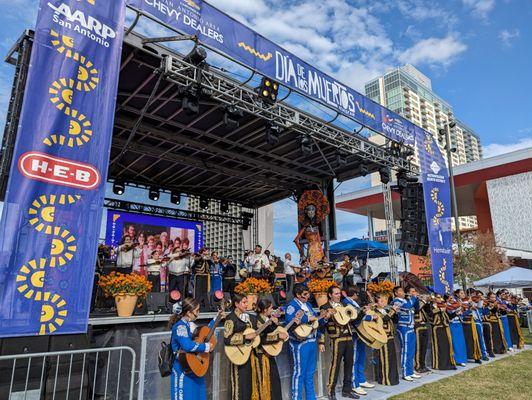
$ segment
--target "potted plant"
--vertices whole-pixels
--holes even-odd
[[[141,298],[145,297],[152,290],[152,285],[145,276],[134,273],[129,274],[125,274],[117,272],[112,272],[109,274],[100,276],[98,284],[102,289],[106,297],[114,297],[117,310],[118,316],[124,317],[132,315],[139,297]]]
[[[395,287],[394,283],[388,280],[386,280],[376,283],[370,283],[367,285],[367,289],[369,293],[375,294],[379,293],[387,297],[388,298],[392,296],[394,287]]]
[[[335,286],[339,286],[333,280],[323,279],[319,279],[313,278],[308,283],[308,289],[314,296],[318,307],[328,302],[327,296],[327,292],[330,287]]]
[[[247,278],[246,280],[238,284],[235,288],[235,293],[237,293],[246,296],[248,299],[248,310],[253,310],[258,300],[258,296],[262,294],[268,294],[272,293],[273,289],[267,280],[263,279],[251,278]]]

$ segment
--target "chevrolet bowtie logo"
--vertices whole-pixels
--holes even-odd
[[[189,6],[198,10],[200,10],[200,6],[197,4],[192,0],[184,0]]]
[[[266,62],[270,60],[273,56],[271,53],[263,54],[259,52],[252,47],[243,42],[239,42],[238,45],[240,47],[247,51],[256,57]]]
[[[85,1],[92,5],[95,5],[95,1],[97,0],[77,0],[78,2],[83,1]]]

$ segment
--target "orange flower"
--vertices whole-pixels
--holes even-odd
[[[372,283],[368,284],[367,289],[370,292],[374,294],[380,293],[388,296],[392,296],[393,290],[395,286],[393,282],[387,280],[376,283]]]
[[[269,284],[267,280],[263,279],[251,278],[247,278],[246,280],[238,284],[235,288],[235,292],[242,295],[255,294],[268,294],[273,292],[273,287]]]
[[[140,297],[145,297],[152,289],[152,284],[143,276],[135,273],[127,274],[118,273],[113,271],[109,274],[100,276],[98,283],[107,297],[123,294],[136,295]]]
[[[336,282],[332,281],[333,280],[321,279],[311,279],[308,283],[308,287],[310,292],[313,293],[323,293],[327,292],[328,289],[333,286],[337,286]]]

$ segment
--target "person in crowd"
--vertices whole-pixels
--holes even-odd
[[[237,365],[230,362],[230,378],[231,400],[251,400],[260,399],[260,385],[261,373],[258,359],[255,351],[252,351],[249,359],[242,365]],[[243,345],[246,341],[251,341],[257,336],[256,332],[250,333],[244,336],[243,332],[248,328],[257,330],[256,318],[252,318],[247,312],[248,300],[246,296],[235,293],[233,297],[233,310],[227,317],[224,326],[224,344],[227,346]],[[264,385],[269,385],[269,381],[261,383]]]
[[[139,232],[137,239],[137,245],[135,249],[136,250],[134,255],[133,266],[133,272],[143,275],[143,276],[147,276],[147,262],[149,255],[147,251],[146,238],[144,232]]]
[[[215,251],[211,253],[210,276],[210,297],[213,301],[213,303],[216,302],[223,300],[223,266],[219,256],[218,252]],[[212,310],[213,304],[211,304],[211,312]]]
[[[289,341],[293,364],[291,387],[293,400],[302,400],[304,391],[306,400],[316,400],[314,384],[314,376],[316,371],[318,350],[321,352],[325,351],[324,341],[320,329],[313,330],[311,334],[305,338],[298,337],[294,332],[295,327],[293,326],[289,333],[290,337]],[[324,316],[320,318],[308,302],[310,295],[308,288],[303,284],[297,283],[294,287],[293,291],[294,297],[289,304],[286,310],[286,323],[289,323],[292,319],[296,318],[296,326],[301,323],[306,324],[311,324],[317,320],[320,326],[325,324]],[[300,318],[296,316],[301,309],[303,314]]]
[[[355,394],[360,395],[367,395],[366,389],[375,387],[375,385],[368,382],[365,375],[365,367],[367,348],[367,344],[363,335],[361,335],[357,329],[362,321],[367,321],[376,320],[377,316],[375,314],[371,315],[365,313],[369,310],[368,306],[362,307],[360,303],[359,295],[359,287],[352,285],[347,288],[345,292],[345,296],[341,302],[345,305],[352,305],[358,312],[357,318],[351,322],[354,358],[354,364],[352,378],[352,387]]]
[[[123,273],[131,273],[133,269],[134,260],[136,251],[136,244],[132,242],[132,238],[128,235],[124,235],[123,239],[123,243],[117,247],[117,271]]]
[[[199,314],[199,303],[190,297],[182,301],[180,312],[171,316],[169,322],[168,326],[171,330],[171,342],[172,350],[176,353],[180,352],[191,353],[208,353],[213,351],[214,349],[210,347],[210,343],[198,343],[193,340],[193,334],[196,329],[195,321]],[[185,372],[176,356],[173,366],[172,373],[170,380],[170,396],[171,400],[207,400],[205,377],[199,377],[193,374]],[[208,327],[212,327],[214,320],[212,320]]]
[[[173,252],[168,255],[169,260],[168,264],[169,276],[169,292],[178,291],[179,293],[178,298],[183,299],[188,296],[188,289],[191,265],[192,263],[192,255],[190,254],[188,238],[182,242],[177,237],[174,241],[174,245]]]
[[[164,260],[162,244],[159,241],[147,262],[148,266],[147,271],[148,275],[148,279],[152,284],[152,292],[167,292],[166,281],[167,275],[166,271],[167,267],[167,262]]]
[[[131,242],[135,242],[136,238],[136,229],[134,225],[128,225],[127,230],[126,228],[126,233],[130,238],[133,241]]]
[[[465,339],[461,316],[462,312],[461,305],[456,299],[449,295],[445,295],[444,298],[447,303],[447,310],[450,322],[450,329],[452,341],[453,354],[456,365],[464,367],[467,361],[467,352]]]
[[[473,360],[477,363],[481,363],[482,353],[481,354],[480,334],[477,329],[473,316],[473,311],[471,307],[470,301],[463,289],[457,289],[454,293],[455,297],[460,303],[462,306],[462,323],[466,345],[467,359],[469,360]]]
[[[416,339],[416,347],[414,361],[414,370],[419,373],[427,373],[429,370],[426,365],[426,355],[430,340],[429,335],[429,330],[430,326],[429,323],[431,308],[430,302],[423,302],[419,300],[415,303],[414,316],[414,328]],[[408,290],[408,294],[411,298],[415,297],[419,299],[417,289],[411,286]]]
[[[489,312],[487,306],[486,308],[487,303],[487,299],[484,299],[484,294],[481,290],[477,290],[477,294],[482,300],[479,306],[479,313],[482,318],[482,328],[485,346],[486,346],[486,350],[488,357],[493,358],[495,357],[493,343],[493,338],[492,329],[491,325],[489,321]]]
[[[225,258],[221,260],[222,264],[223,278],[223,292],[226,292],[232,295],[234,291],[236,284],[236,275],[237,273],[236,266],[233,261],[233,259],[229,257],[230,258]]]
[[[211,279],[210,273],[212,261],[209,254],[209,249],[203,248],[199,250],[199,255],[194,260],[192,267],[192,272],[194,283],[194,298],[199,302],[201,311],[206,311],[210,310],[210,301]]]
[[[382,385],[387,385],[391,386],[399,384],[399,373],[397,363],[397,357],[395,343],[395,328],[393,319],[399,309],[399,305],[394,304],[390,307],[388,307],[388,297],[383,294],[379,293],[374,295],[376,303],[375,313],[382,319],[384,331],[386,332],[387,338],[387,343],[378,350],[377,378],[377,382]]]
[[[450,316],[447,310],[447,304],[444,298],[440,294],[435,294],[435,300],[432,304],[431,311],[429,315],[432,329],[432,368],[438,370],[455,370],[457,369],[454,357],[450,328]]]
[[[155,238],[153,235],[149,235],[147,238],[147,247],[149,254],[150,255],[156,248],[156,243]]]
[[[408,299],[405,298],[405,292],[403,288],[399,286],[394,288],[394,296],[393,304],[398,306],[398,323],[397,330],[401,344],[401,367],[402,377],[404,380],[411,381],[422,377],[414,372],[414,361],[416,346],[416,336],[414,330],[414,311],[417,306],[418,308],[418,301],[415,294]]]
[[[499,315],[503,326],[503,330],[504,336],[506,343],[508,351],[513,351],[513,344],[511,340],[511,336],[510,331],[507,314],[508,314],[508,304],[509,304],[506,300],[507,291],[503,290],[499,290],[496,294],[497,300],[499,307]]]
[[[294,268],[296,265],[292,260],[291,254],[290,253],[286,253],[284,257],[284,270],[286,282],[286,292],[288,293],[292,293],[295,280],[295,273]]]
[[[364,288],[368,285],[367,284],[371,279],[373,275],[373,271],[371,267],[368,262],[368,258],[363,258],[359,268],[360,274],[361,283]]]
[[[251,276],[255,278],[262,278],[264,274],[264,269],[269,268],[270,264],[267,255],[262,252],[262,245],[256,245],[254,252],[249,255],[248,260],[251,267]]]
[[[336,276],[341,277],[341,287],[345,289],[350,286],[352,286],[355,284],[354,279],[354,268],[359,266],[356,258],[352,261],[348,254],[344,254],[342,260],[336,266],[337,271]]]
[[[496,354],[505,354],[508,350],[508,346],[505,338],[503,324],[500,317],[499,310],[500,307],[495,293],[489,292],[487,295],[487,301],[484,308],[485,319],[489,323],[491,330],[491,339],[493,351]]]
[[[269,355],[259,346],[257,349],[257,354],[259,358],[259,363],[261,370],[261,400],[273,400],[282,399],[282,387],[278,368],[276,358]],[[273,305],[270,299],[262,298],[257,303],[257,326],[259,327],[271,320],[272,322],[261,334],[261,344],[270,344],[282,341],[288,338],[288,334],[285,332],[276,333],[275,331],[280,324],[278,317],[274,315]]]
[[[161,244],[164,252],[168,248],[169,242],[168,233],[165,231],[164,231],[160,233],[159,237],[159,241]]]
[[[507,315],[512,343],[515,344],[518,349],[524,348],[524,337],[520,326],[519,317],[518,298],[514,295],[510,296],[510,301],[507,307],[508,307]]]
[[[326,320],[325,329],[330,340],[330,346],[332,350],[332,356],[331,365],[329,369],[327,388],[328,400],[336,400],[336,386],[340,369],[343,366],[342,396],[349,398],[358,398],[358,395],[354,394],[352,390],[352,376],[353,366],[354,346],[352,338],[352,332],[350,324],[342,325],[338,324],[334,318],[330,318]],[[334,310],[343,306],[341,299],[342,295],[340,287],[332,286],[327,290],[328,302],[320,307],[321,310]]]

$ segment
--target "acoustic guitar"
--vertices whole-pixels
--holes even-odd
[[[354,306],[350,305],[334,308],[335,312],[333,317],[338,325],[344,326],[357,318],[358,312]]]
[[[178,359],[183,369],[186,374],[193,374],[199,377],[203,377],[207,373],[210,362],[210,353],[200,352],[202,353],[180,351],[178,354]],[[204,326],[196,330],[193,335],[193,341],[199,344],[210,343],[210,347],[211,351],[216,347],[216,338],[214,334],[216,328],[224,317],[224,313],[219,313],[216,318],[212,327]],[[221,310],[223,311],[223,306]]]
[[[358,333],[361,340],[368,346],[374,349],[379,349],[386,344],[388,340],[387,335],[384,329],[383,325],[383,321],[381,317],[377,315],[377,319],[369,321],[362,321],[360,325],[356,329]],[[376,315],[373,311],[369,311],[365,313],[372,316]]]
[[[295,318],[290,321],[285,327],[279,326],[272,332],[278,334],[283,333],[287,334],[285,339],[281,339],[275,343],[269,344],[263,344],[262,347],[265,352],[269,355],[273,357],[277,356],[281,353],[283,346],[284,342],[289,341],[288,333],[289,329],[295,324],[297,318],[301,318],[304,314],[303,310],[299,310],[296,314]]]
[[[297,327],[293,329],[293,333],[296,338],[301,341],[305,340],[309,335],[319,327],[319,322],[320,321],[316,320],[309,324],[305,323],[300,323]],[[329,312],[335,313],[333,309],[326,310],[320,310],[320,318],[322,318]]]
[[[230,362],[236,365],[243,365],[249,360],[252,350],[260,345],[260,335],[273,321],[270,319],[262,325],[259,329],[255,330],[253,328],[249,328],[245,329],[242,333],[244,337],[244,343],[241,345],[226,345],[224,350],[226,355]],[[253,340],[249,340],[245,339],[245,336],[251,333],[255,333],[256,331],[256,335]]]

